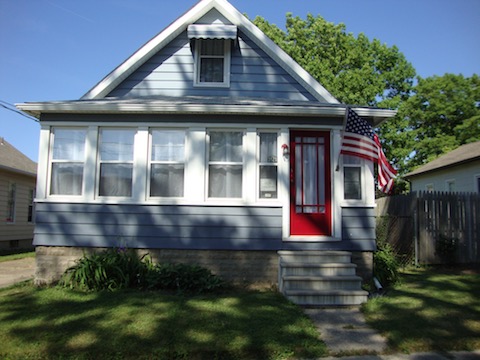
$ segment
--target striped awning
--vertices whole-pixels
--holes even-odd
[[[229,39],[236,40],[237,36],[237,26],[233,25],[213,24],[193,24],[189,25],[187,30],[189,39]]]

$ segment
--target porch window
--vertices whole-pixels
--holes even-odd
[[[211,198],[242,198],[243,159],[243,132],[237,131],[213,131],[209,133],[209,145],[208,196]]]
[[[362,159],[355,156],[343,155],[344,171],[344,200],[362,200]]]
[[[151,130],[151,137],[150,176],[150,197],[184,197],[185,139],[185,131],[181,130]]]
[[[133,165],[133,158],[134,138],[137,131],[133,129],[101,129],[99,140],[99,158],[100,162],[99,177],[99,196],[131,197],[132,193]]]
[[[51,172],[50,195],[82,195],[83,178],[85,155],[85,149],[86,129],[69,129],[53,128],[53,145],[51,165]]]
[[[196,39],[196,46],[195,73],[195,85],[228,87],[230,82],[230,48],[231,40],[223,39]]]
[[[278,162],[277,155],[278,152],[277,147],[277,133],[271,133],[261,132],[259,134],[260,148],[259,171],[259,198],[264,199],[277,199],[277,175],[278,171],[277,160]]]

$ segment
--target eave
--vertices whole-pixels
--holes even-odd
[[[68,113],[75,114],[193,114],[249,115],[295,117],[299,116],[316,117],[341,117],[345,115],[346,104],[333,104],[310,102],[280,102],[276,101],[211,99],[194,101],[190,99],[175,100],[171,99],[155,100],[138,100],[134,99],[128,100],[120,100],[102,99],[97,100],[60,101],[56,102],[33,102],[16,104],[17,108],[37,118],[42,114]],[[396,114],[395,110],[360,107],[351,108],[360,116],[372,121],[373,125],[377,126],[382,122]]]

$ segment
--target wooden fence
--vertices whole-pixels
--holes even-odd
[[[429,264],[460,263],[480,263],[480,195],[471,193],[414,192],[407,195],[401,195],[377,199],[377,222],[383,222],[388,234],[387,240],[405,260],[418,263]]]

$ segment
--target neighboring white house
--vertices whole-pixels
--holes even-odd
[[[67,266],[86,249],[120,246],[148,250],[158,261],[196,262],[234,280],[277,282],[283,292],[290,291],[282,284],[298,281],[289,294],[293,300],[304,304],[357,303],[366,299],[348,252],[359,266],[357,272],[368,278],[372,271],[372,254],[375,249],[375,210],[373,164],[365,160],[339,157],[343,121],[347,105],[339,103],[331,94],[242,14],[225,0],[202,0],[141,48],[78,100],[17,104],[18,108],[41,120],[39,172],[36,201],[37,215],[34,244],[37,248],[37,283],[54,281]],[[394,115],[394,110],[354,107],[355,112],[375,125]],[[327,270],[317,263],[323,259],[336,265]],[[301,268],[284,273],[287,262]],[[321,274],[331,274],[329,279],[318,279]]]
[[[405,175],[405,178],[411,182],[411,191],[434,191],[457,192],[467,192],[480,193],[480,142],[476,142],[464,145],[428,163]]]
[[[22,153],[2,137],[0,137],[0,209],[2,216],[0,220],[0,249],[5,250],[23,248],[32,248],[34,224],[34,195],[36,184],[36,176],[37,164]]]

